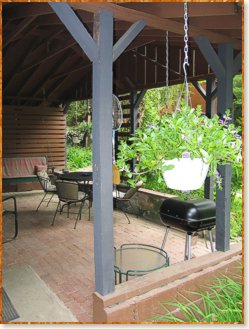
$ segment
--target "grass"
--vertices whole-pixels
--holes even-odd
[[[231,236],[231,239],[235,239],[236,241],[236,238],[242,236],[242,197],[239,195],[238,195],[231,199],[231,220],[230,224],[231,228],[230,232]]]
[[[88,147],[87,149],[85,146],[85,148],[78,146],[67,146],[67,168],[72,171],[89,166],[92,164],[92,149]]]
[[[180,294],[184,302],[174,301],[176,302],[163,302],[161,305],[166,314],[145,320],[147,321],[156,322],[179,323],[243,323],[243,319],[242,276],[241,274],[230,277],[224,275],[221,277],[215,277],[214,282],[203,290],[198,292],[187,292],[191,295],[195,297],[195,300],[199,300],[199,303],[194,302],[182,294]],[[170,312],[169,307],[176,309],[179,316],[177,316]]]

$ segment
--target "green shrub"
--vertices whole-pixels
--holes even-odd
[[[192,298],[188,299],[185,295],[181,294],[180,295],[185,302],[174,301],[172,302],[167,302],[160,304],[166,313],[163,315],[148,319],[145,321],[175,323],[197,323],[201,322],[208,323],[243,323],[243,315],[242,311],[243,307],[242,300],[242,276],[241,275],[235,275],[231,278],[227,276],[216,277],[214,283],[209,286],[204,287],[204,290],[197,292],[188,292],[191,296],[195,295],[196,299],[200,299],[200,303],[196,303],[191,300]],[[173,307],[181,312],[179,318],[173,314],[167,307]]]
[[[77,146],[67,146],[67,168],[72,171],[75,170],[89,166],[92,164],[92,149],[90,148],[85,148]]]
[[[242,236],[242,199],[240,195],[237,195],[236,197],[231,200],[231,218],[230,225],[231,229],[230,230],[230,234],[232,239],[235,239]]]

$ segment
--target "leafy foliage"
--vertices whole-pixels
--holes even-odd
[[[90,122],[88,123],[84,121],[75,126],[71,127],[67,127],[66,134],[67,140],[67,144],[73,145],[77,143],[83,144],[82,143],[82,142],[87,135],[91,140],[92,132],[92,123]],[[76,142],[75,140],[76,137]]]
[[[145,320],[145,321],[175,323],[197,323],[201,322],[208,323],[242,323],[243,319],[242,311],[243,307],[242,300],[242,277],[241,274],[233,277],[223,276],[220,278],[216,276],[214,283],[205,287],[206,289],[199,292],[190,292],[191,295],[197,299],[201,299],[201,303],[196,303],[182,294],[181,296],[184,302],[167,302],[160,304],[166,313],[164,315]],[[169,306],[176,308],[180,311],[180,316],[176,316],[169,311]]]
[[[152,89],[148,90],[147,91],[141,104],[139,109],[141,128],[146,128],[146,125],[151,124],[156,124],[159,117],[165,113],[172,113],[177,104],[177,100],[178,100],[182,90],[182,85],[174,85],[166,89],[165,87]]]
[[[77,146],[72,146],[74,147],[68,146],[67,149],[67,168],[72,171],[89,166],[92,164],[92,149],[90,148],[84,148]]]
[[[240,195],[238,195],[232,199],[231,204],[231,211],[230,228],[231,226],[230,233],[231,239],[232,239],[236,240],[237,238],[242,236],[242,199]]]
[[[234,103],[234,109],[235,107],[234,116],[234,121],[236,126],[242,126],[242,85],[242,76],[241,74],[234,76],[233,85],[233,92],[235,96]]]
[[[146,181],[145,174],[149,173],[158,176],[158,183],[161,183],[163,179],[161,173],[163,171],[172,169],[172,167],[163,165],[163,160],[170,160],[176,158],[181,158],[183,153],[187,151],[190,153],[191,158],[202,158],[210,164],[210,174],[216,175],[217,165],[221,165],[227,163],[236,164],[240,161],[241,147],[241,140],[237,130],[233,124],[228,125],[229,119],[229,110],[221,120],[217,115],[210,119],[203,115],[199,105],[195,110],[185,106],[183,102],[181,109],[173,114],[167,114],[153,118],[153,123],[136,130],[135,134],[126,142],[123,141],[119,147],[119,151],[117,164],[120,169],[124,170],[126,174],[130,179],[131,184],[138,180]],[[133,177],[128,162],[134,158],[138,160],[135,169],[135,180]]]
[[[88,100],[84,101],[78,101],[70,103],[69,108],[67,112],[67,118],[66,116],[67,122],[67,126],[71,126],[70,127],[78,125],[81,121],[82,122],[91,111],[91,102]]]
[[[90,141],[92,137],[92,123],[87,119],[91,112],[91,103],[88,99],[84,101],[80,101],[72,102],[69,107],[66,118],[67,118],[67,132],[66,130],[67,143],[71,145],[79,144],[84,146],[85,139],[88,135]]]

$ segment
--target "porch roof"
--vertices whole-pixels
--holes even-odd
[[[73,99],[92,98],[92,63],[56,15],[48,3],[3,3],[3,104],[39,105],[44,100],[51,104],[65,103]],[[114,44],[122,36],[133,23],[139,20],[146,20],[146,26],[114,64],[114,92],[118,94],[136,90],[146,89],[165,85],[165,31],[169,31],[169,84],[181,83],[183,76],[182,68],[183,52],[183,3],[176,2],[140,3],[94,3],[69,3],[79,18],[89,32],[93,35],[93,28],[94,14],[101,8],[113,11],[114,20]],[[226,43],[231,43],[236,50],[235,55],[242,48],[242,9],[240,3],[230,2],[194,2],[188,4],[189,8],[190,63],[189,72],[189,79],[198,80],[214,74],[201,53],[194,40],[195,36],[205,35],[216,49],[217,44]]]

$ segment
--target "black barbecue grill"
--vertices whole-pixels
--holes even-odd
[[[212,252],[214,251],[212,235],[211,229],[215,226],[216,220],[216,209],[214,201],[207,199],[202,198],[189,200],[183,200],[179,198],[169,198],[164,200],[160,208],[160,215],[162,223],[166,226],[166,230],[162,244],[161,249],[165,249],[164,248],[170,227],[174,227],[186,232],[185,254],[184,257],[185,260],[191,258],[191,241],[193,233],[201,231],[208,230],[210,243]]]

